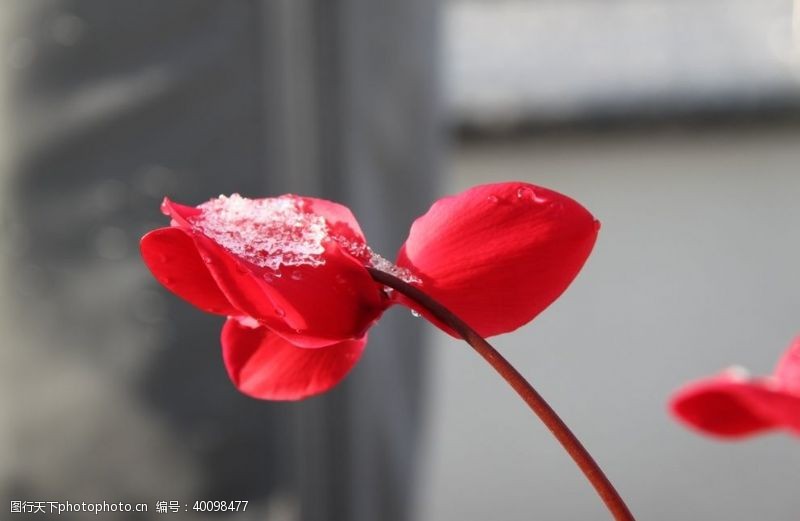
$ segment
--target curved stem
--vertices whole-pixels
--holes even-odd
[[[576,463],[603,501],[615,520],[620,521],[636,521],[627,506],[609,480],[589,453],[547,402],[513,366],[483,338],[468,325],[449,310],[418,288],[407,283],[392,275],[374,268],[367,268],[374,280],[397,291],[427,310],[436,318],[453,329],[500,374],[548,428]]]

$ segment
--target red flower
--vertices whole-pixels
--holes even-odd
[[[688,384],[674,394],[670,403],[671,412],[680,420],[703,433],[724,438],[741,438],[776,429],[786,430],[800,436],[800,336],[793,342],[778,364],[773,375],[761,378],[749,378],[743,369],[731,368],[716,376]]]
[[[476,187],[456,196],[443,198],[414,223],[395,266],[371,251],[352,213],[344,206],[325,200],[291,195],[251,200],[236,195],[214,199],[193,208],[165,200],[161,210],[172,219],[170,227],[153,230],[141,239],[141,256],[158,281],[174,293],[207,312],[229,316],[222,333],[223,358],[232,381],[243,393],[262,399],[297,399],[324,392],[339,382],[356,363],[366,343],[366,331],[393,302],[416,306],[372,280],[366,266],[382,269],[416,285],[457,314],[485,337],[511,331],[533,319],[565,290],[581,268],[593,246],[599,225],[581,205],[559,193],[524,183],[503,183]]]

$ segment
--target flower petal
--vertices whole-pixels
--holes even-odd
[[[679,419],[688,425],[706,434],[726,438],[741,438],[778,428],[785,428],[800,435],[800,397],[782,392],[769,380],[748,380],[733,371],[727,371],[717,376],[689,384],[675,393],[670,403],[671,412]]]
[[[232,305],[221,291],[204,264],[191,237],[179,228],[161,228],[150,232],[141,239],[140,249],[143,260],[154,276],[159,282],[173,293],[206,312],[224,315],[234,315],[242,313]]]
[[[309,349],[298,347],[251,319],[238,317],[230,317],[223,328],[221,337],[225,367],[234,385],[243,393],[256,398],[268,400],[297,400],[327,391],[340,382],[358,361],[367,341],[366,336],[356,340],[350,340],[318,349]]]
[[[304,204],[306,211],[324,217],[328,224],[331,235],[337,235],[345,238],[351,241],[366,242],[365,237],[355,217],[347,206],[323,199],[308,197],[297,197],[305,203]]]
[[[286,196],[280,198],[251,200],[232,196],[210,201],[211,207],[204,210],[178,205],[166,199],[163,208],[177,226],[190,230],[195,243],[210,272],[228,299],[243,312],[257,319],[296,345],[307,347],[319,347],[361,337],[380,315],[387,305],[378,285],[371,278],[361,262],[351,255],[330,237],[333,232],[352,241],[364,241],[353,215],[341,205],[317,199]],[[204,219],[214,219],[209,227]],[[273,247],[273,252],[265,253],[267,247]]]
[[[409,269],[423,280],[424,290],[451,310],[484,337],[511,331],[532,320],[566,289],[584,264],[595,242],[599,224],[588,211],[572,199],[550,190],[521,182],[480,185],[457,195],[441,199],[412,224],[409,236],[398,255],[397,265]],[[399,296],[398,300],[428,316],[426,312]]]
[[[800,335],[793,340],[788,350],[784,353],[777,366],[775,372],[775,377],[780,386],[791,392],[800,395]]]

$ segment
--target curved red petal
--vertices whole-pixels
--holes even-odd
[[[346,341],[318,349],[307,349],[295,346],[268,329],[257,324],[254,320],[230,317],[223,328],[221,337],[225,367],[234,385],[243,393],[255,398],[270,400],[297,400],[325,392],[340,382],[357,362],[366,344],[367,337]]]
[[[409,269],[423,280],[423,289],[465,321],[484,337],[511,331],[532,320],[566,289],[584,264],[595,242],[599,224],[588,211],[572,199],[551,190],[520,182],[511,182],[478,186],[457,195],[441,199],[412,224],[409,236],[398,255],[397,265]],[[398,300],[428,316],[424,309],[420,309],[400,296]]]
[[[189,227],[196,245],[210,272],[228,299],[246,314],[255,318],[295,344],[305,347],[319,347],[362,336],[384,310],[387,304],[380,290],[361,263],[332,239],[332,232],[351,241],[364,241],[355,219],[345,207],[323,200],[291,196],[252,200],[231,196],[210,201],[197,209],[165,201],[164,208],[180,228]]]
[[[171,225],[185,229],[187,231],[191,231],[192,227],[188,220],[189,219],[197,217],[201,214],[201,210],[197,208],[184,205],[175,202],[166,197],[165,197],[161,204],[161,210],[163,214],[171,218]]]
[[[175,294],[197,307],[207,312],[224,315],[235,315],[241,313],[228,300],[218,287],[202,260],[191,237],[179,228],[161,228],[148,233],[140,240],[140,249],[143,260],[158,282]]]
[[[675,393],[670,403],[671,412],[684,423],[706,434],[726,438],[740,438],[754,435],[773,429],[782,428],[800,434],[800,397],[780,391],[772,380],[747,380],[730,370],[717,376],[689,384]]]
[[[775,370],[775,377],[780,386],[791,392],[800,395],[800,336],[797,336],[788,349],[781,358]]]
[[[323,199],[308,197],[297,197],[306,204],[304,204],[305,210],[316,215],[320,215],[326,219],[332,236],[340,236],[352,241],[366,243],[365,237],[355,217],[347,206]]]

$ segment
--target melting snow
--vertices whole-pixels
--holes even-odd
[[[200,205],[202,213],[192,220],[192,224],[206,235],[234,254],[256,265],[278,271],[280,266],[298,266],[303,265],[318,266],[324,264],[322,254],[324,250],[323,241],[329,236],[326,220],[322,216],[302,212],[303,200],[290,195],[273,198],[253,200],[234,194],[229,197],[221,196]]]
[[[324,264],[324,240],[334,239],[352,255],[367,265],[394,276],[408,283],[421,283],[420,279],[404,268],[399,267],[376,253],[366,243],[353,241],[341,236],[331,237],[325,217],[303,211],[303,200],[295,196],[287,195],[281,197],[252,200],[234,194],[229,197],[222,195],[198,206],[202,213],[190,221],[194,227],[234,254],[254,264],[277,272],[281,266],[319,266]],[[303,277],[298,271],[290,275],[296,281]]]
[[[376,253],[367,245],[361,242],[352,242],[341,236],[333,238],[352,255],[371,267],[389,274],[402,280],[407,283],[421,283],[422,281],[409,270],[398,266]]]

